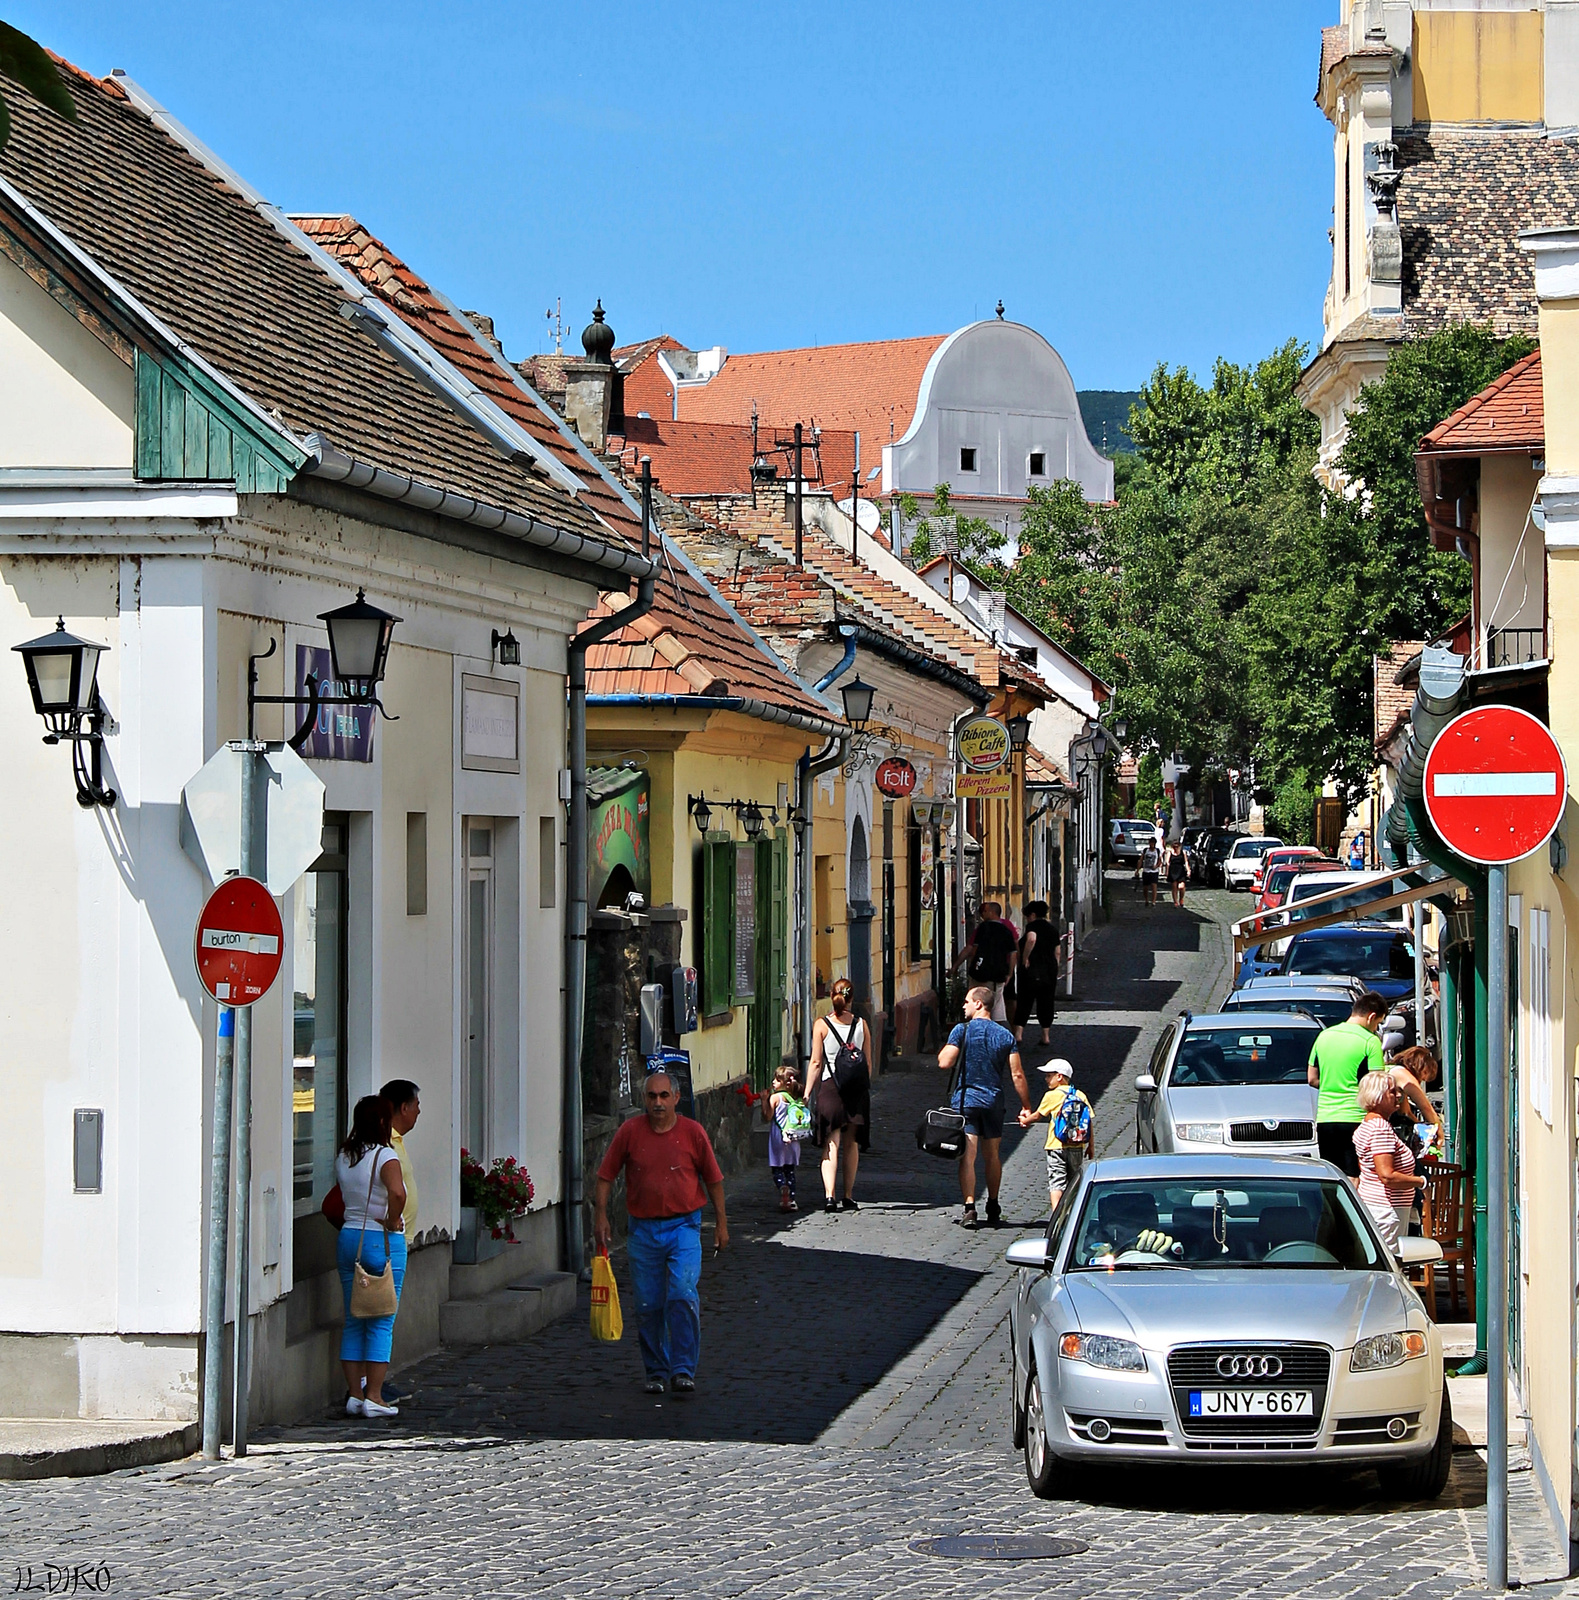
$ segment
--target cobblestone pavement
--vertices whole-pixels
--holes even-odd
[[[104,1562],[116,1593],[153,1596],[513,1594],[749,1600],[812,1594],[965,1596],[1448,1595],[1475,1591],[1484,1483],[1477,1456],[1460,1453],[1447,1497],[1427,1509],[1378,1503],[1374,1477],[1140,1470],[1093,1475],[1079,1501],[1043,1504],[1030,1497],[1007,1433],[1005,1248],[1014,1232],[961,1230],[953,1168],[916,1152],[912,1128],[945,1082],[931,1062],[909,1062],[874,1086],[874,1152],[861,1164],[857,1214],[822,1215],[815,1168],[801,1171],[802,1213],[781,1218],[765,1170],[730,1181],[732,1250],[703,1260],[704,1355],[694,1400],[644,1397],[632,1323],[618,1346],[591,1342],[584,1308],[526,1344],[434,1355],[400,1376],[412,1395],[398,1420],[381,1427],[338,1418],[264,1434],[248,1459],[212,1466],[191,1462],[86,1480],[0,1485],[0,1578]],[[1208,1005],[1227,984],[1226,923],[1243,898],[1196,893],[1187,912],[1137,906],[1118,883],[1114,918],[1080,955],[1076,996],[1032,1059],[1068,1055],[1097,1107],[1099,1149],[1112,1154],[1133,1148],[1134,1080],[1169,1013]],[[1058,1533],[1090,1544],[1085,1556],[1018,1562],[942,1559],[910,1548],[918,1538],[960,1533]],[[1005,1216],[1017,1228],[1037,1227],[1047,1214],[1039,1139],[1006,1137]]]

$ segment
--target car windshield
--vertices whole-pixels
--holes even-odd
[[[1168,1083],[1174,1087],[1207,1087],[1307,1082],[1307,1066],[1315,1033],[1309,1027],[1219,1027],[1187,1030],[1172,1067]]]
[[[1355,911],[1387,892],[1387,886],[1371,884],[1330,900],[1320,908],[1323,915]],[[1326,883],[1319,876],[1292,885],[1289,894],[1290,903],[1298,903],[1317,895],[1334,893],[1337,886]],[[1402,920],[1402,908],[1391,908],[1379,916],[1388,920]]]
[[[1255,856],[1260,857],[1270,850],[1278,846],[1279,841],[1263,839],[1244,839],[1235,846],[1234,853],[1235,857],[1240,858]]]
[[[1104,1271],[1190,1269],[1388,1270],[1389,1263],[1358,1214],[1358,1201],[1346,1184],[1296,1178],[1252,1178],[1226,1173],[1218,1179],[1116,1180],[1091,1184],[1082,1208],[1068,1271]]]
[[[1312,1016],[1325,1028],[1348,1020],[1352,1009],[1352,1001],[1346,996],[1338,995],[1315,998],[1294,998],[1285,993],[1272,994],[1250,993],[1242,999],[1236,997],[1225,1003],[1224,1010],[1253,1010],[1279,1012],[1304,1012]]]
[[[1339,935],[1316,932],[1298,937],[1291,944],[1283,969],[1288,974],[1334,974],[1349,975],[1368,981],[1410,979],[1413,975],[1414,948],[1403,934],[1379,929],[1375,934]]]

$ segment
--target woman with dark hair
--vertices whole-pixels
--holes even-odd
[[[822,1172],[826,1212],[859,1210],[852,1193],[860,1152],[869,1146],[870,1098],[870,1074],[867,1058],[865,1022],[853,1011],[853,986],[848,978],[839,978],[832,987],[830,1013],[817,1019],[814,1027],[805,1099],[816,1115],[816,1140],[823,1148]],[[842,1205],[836,1196],[842,1166],[844,1193]]]
[[[398,1407],[384,1402],[382,1386],[390,1360],[394,1314],[364,1317],[352,1316],[353,1292],[357,1266],[367,1276],[377,1280],[389,1267],[397,1305],[407,1261],[406,1240],[401,1226],[407,1195],[399,1158],[391,1143],[391,1106],[382,1096],[370,1095],[355,1103],[350,1132],[336,1154],[335,1171],[345,1205],[345,1220],[338,1239],[337,1263],[344,1293],[346,1312],[340,1351],[348,1391],[347,1414],[377,1418],[398,1415]]]

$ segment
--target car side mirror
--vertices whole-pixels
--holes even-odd
[[[1135,1081],[1135,1086],[1138,1092],[1145,1093],[1151,1093],[1156,1091],[1157,1085],[1155,1078],[1149,1072],[1138,1075]]]
[[[1443,1260],[1442,1246],[1436,1240],[1413,1236],[1400,1236],[1397,1246],[1397,1256],[1401,1265],[1408,1267],[1439,1263]]]
[[[1009,1246],[1006,1252],[1006,1260],[1011,1266],[1036,1270],[1043,1270],[1048,1266],[1046,1237],[1037,1238],[1018,1240]]]

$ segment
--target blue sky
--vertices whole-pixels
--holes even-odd
[[[622,344],[657,332],[740,351],[939,333],[991,312],[996,300],[1053,340],[1082,388],[1135,388],[1159,360],[1207,372],[1216,356],[1251,361],[1288,338],[1317,339],[1329,260],[1331,133],[1313,102],[1320,27],[1336,18],[1337,0],[1054,0],[1017,4],[799,0],[795,7],[674,0],[649,5],[421,4],[390,0],[379,6],[7,0],[5,17],[92,73],[122,67],[267,195],[290,210],[350,211],[456,302],[492,314],[513,359],[553,346],[545,310],[562,296],[573,348],[598,295]]]

